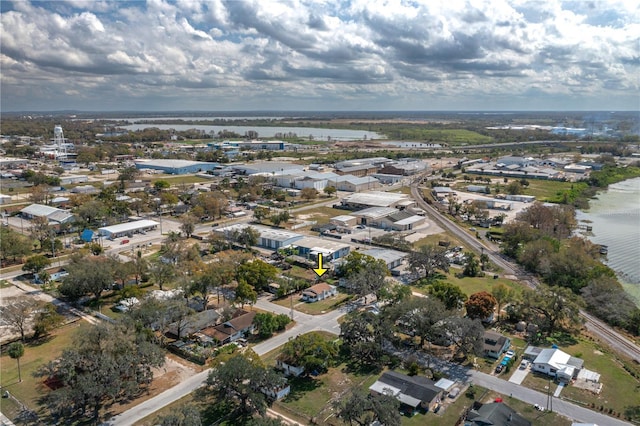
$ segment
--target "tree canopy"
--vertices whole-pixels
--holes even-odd
[[[138,395],[150,384],[153,377],[152,368],[161,366],[164,362],[164,355],[161,349],[147,340],[143,334],[137,334],[133,328],[121,323],[115,325],[109,324],[100,324],[80,332],[77,336],[72,347],[65,349],[59,358],[42,367],[35,373],[37,377],[44,377],[58,383],[60,387],[51,391],[42,397],[41,404],[47,408],[53,416],[71,423],[73,419],[83,418],[88,415],[95,421],[99,420],[101,409],[105,404],[125,402]]]
[[[443,281],[437,281],[428,286],[428,293],[441,300],[444,304],[447,310],[458,309],[462,308],[467,297],[461,289],[457,285]]]
[[[290,340],[283,346],[280,354],[278,360],[297,367],[304,367],[304,371],[307,373],[315,372],[322,373],[326,372],[329,367],[333,365],[338,356],[338,344],[333,340],[327,339],[319,334],[313,332],[297,336],[295,339]]]
[[[258,360],[252,360],[242,355],[234,355],[223,364],[219,365],[210,372],[202,393],[204,397],[211,395],[215,397],[217,401],[227,404],[227,411],[234,417],[246,415],[257,412],[261,415],[265,414],[269,401],[264,392],[273,389],[278,389],[286,384],[286,379],[269,368],[263,367]]]
[[[465,306],[467,314],[471,319],[477,319],[484,320],[492,316],[497,302],[494,296],[487,292],[483,291],[471,295],[465,303]]]

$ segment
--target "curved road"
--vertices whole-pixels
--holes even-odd
[[[482,252],[488,255],[490,260],[509,274],[516,275],[529,287],[534,288],[540,283],[536,278],[526,273],[517,265],[503,258],[494,244],[489,245],[468,234],[466,231],[449,219],[440,214],[438,210],[426,202],[422,196],[419,186],[423,175],[411,182],[411,193],[418,205],[427,212],[432,219],[440,226],[453,234],[478,253]],[[635,343],[617,332],[600,320],[582,310],[581,315],[584,319],[587,330],[609,345],[615,351],[640,363],[640,347]]]

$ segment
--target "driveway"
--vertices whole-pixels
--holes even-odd
[[[518,367],[513,373],[509,380],[509,382],[520,385],[528,374],[530,370],[530,368],[528,364],[526,369],[522,369]]]

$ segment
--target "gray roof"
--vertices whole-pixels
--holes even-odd
[[[135,163],[140,167],[144,168],[146,166],[154,167],[175,168],[181,168],[193,166],[206,165],[215,165],[219,163],[195,161],[188,160],[170,159],[155,159],[151,160],[136,160]]]
[[[69,211],[49,206],[38,204],[32,204],[20,210],[23,213],[31,216],[38,217],[44,217],[51,221],[62,223],[72,218],[74,216]]]
[[[110,226],[98,228],[101,233],[120,234],[118,233],[133,232],[139,230],[153,227],[159,225],[159,223],[152,220],[143,219],[138,221],[128,222]]]
[[[304,167],[300,165],[284,162],[279,162],[267,161],[261,163],[239,164],[231,166],[235,169],[243,171],[247,174],[268,173],[272,173],[275,175],[301,173]]]
[[[304,235],[282,229],[276,229],[258,225],[252,225],[241,223],[218,228],[214,231],[222,232],[226,235],[236,230],[240,231],[245,228],[250,226],[259,232],[261,238],[273,241],[279,241],[283,242],[293,238],[299,239]]]
[[[470,425],[517,426],[531,426],[531,422],[520,415],[514,410],[502,402],[493,402],[484,404],[474,403],[473,409],[467,414],[467,421],[471,421]]]
[[[326,252],[334,252],[346,248],[350,247],[350,245],[343,243],[339,240],[331,239],[326,239],[314,237],[305,237],[296,241],[293,245],[300,247],[307,248],[313,251]]]
[[[389,216],[399,211],[392,207],[372,207],[355,212],[354,215],[357,216],[371,218],[380,218]]]
[[[386,385],[399,390],[399,395],[396,395],[402,402],[415,407],[415,401],[431,403],[443,390],[435,386],[434,382],[425,377],[417,376],[409,376],[393,371],[389,371],[382,374],[376,383],[380,386],[380,384]],[[404,396],[409,398],[400,398]]]
[[[361,253],[371,256],[377,260],[383,260],[386,264],[390,264],[396,261],[401,260],[408,256],[408,254],[404,252],[399,251],[390,249],[376,248],[373,248],[361,251]]]
[[[348,196],[343,199],[343,203],[359,204],[380,207],[387,207],[409,197],[405,194],[376,191],[369,191],[367,192],[356,193]]]
[[[32,216],[39,217],[46,217],[51,214],[61,210],[57,208],[49,206],[38,204],[32,204],[22,209],[21,208],[21,212]]]

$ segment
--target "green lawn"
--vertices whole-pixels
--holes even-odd
[[[286,415],[291,412],[296,413],[299,417],[307,418],[316,418],[319,424],[326,424],[323,420],[332,413],[331,406],[332,401],[340,400],[340,396],[355,387],[368,387],[376,380],[379,374],[365,374],[346,372],[346,365],[342,364],[331,369],[326,373],[315,377],[290,379],[291,394],[285,399],[274,404],[274,409],[278,410],[279,407],[283,407],[282,413]]]
[[[485,277],[468,277],[458,278],[453,274],[459,270],[453,268],[448,275],[447,273],[444,280],[460,287],[463,292],[468,296],[481,291],[491,292],[494,286],[501,283],[514,290],[519,293],[521,290],[521,285],[516,282],[503,278],[494,279],[492,273],[487,273]],[[425,294],[427,293],[427,287],[418,287],[412,286],[412,290]]]
[[[65,348],[72,346],[74,336],[79,329],[90,326],[82,320],[77,322],[64,326],[55,331],[51,335],[40,342],[26,344],[24,355],[20,360],[22,382],[18,383],[18,373],[16,360],[3,353],[0,359],[0,384],[3,390],[7,390],[30,409],[38,409],[37,400],[47,389],[42,379],[33,377],[32,373],[44,364],[57,358]],[[11,419],[15,413],[11,405],[6,399],[2,398],[0,402],[0,410]]]
[[[298,213],[294,213],[294,216],[299,219],[306,220],[316,221],[320,224],[328,223],[330,218],[335,216],[342,215],[346,214],[345,210],[335,209],[330,207],[322,206],[312,208],[303,210]]]
[[[447,233],[441,233],[429,235],[413,243],[413,248],[418,248],[425,245],[437,245],[441,241],[449,241],[450,243],[449,247],[463,246],[468,252],[468,248],[461,241]]]
[[[570,189],[574,184],[570,182],[552,181],[548,180],[528,179],[529,186],[524,188],[524,195],[534,195],[538,201],[544,201],[555,196],[558,192]]]
[[[161,180],[167,181],[171,186],[184,185],[198,183],[206,182],[210,182],[211,180],[206,178],[200,177],[193,175],[181,175],[177,176],[166,177],[164,176],[152,179],[154,182]]]

